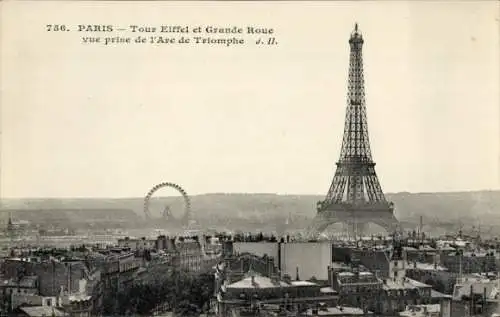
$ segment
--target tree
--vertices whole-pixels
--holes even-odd
[[[106,313],[113,315],[123,315],[127,314],[148,315],[158,306],[166,303],[171,306],[174,306],[174,311],[182,316],[198,316],[204,307],[207,307],[214,290],[214,276],[211,274],[204,274],[194,275],[178,270],[171,270],[170,272],[156,276],[148,283],[135,282],[128,286],[117,294],[114,304],[107,302],[107,306]]]
[[[174,312],[176,315],[186,317],[192,317],[199,316],[201,311],[201,310],[197,305],[193,304],[191,304],[188,300],[184,300],[181,302],[175,307]]]

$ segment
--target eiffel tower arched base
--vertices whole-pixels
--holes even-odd
[[[360,235],[364,232],[367,225],[371,223],[375,224],[383,228],[388,234],[392,234],[392,233],[400,230],[400,223],[394,215],[392,210],[364,210],[356,211],[348,210],[350,211],[342,210],[324,210],[318,212],[316,216],[313,220],[308,229],[309,234],[317,235],[323,232],[330,225],[338,223],[344,223],[348,225],[350,236]]]

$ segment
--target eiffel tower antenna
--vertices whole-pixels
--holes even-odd
[[[362,51],[364,40],[356,23],[348,41],[350,48],[347,101],[345,124],[340,157],[336,165],[336,169],[333,180],[324,200],[317,203],[317,215],[312,224],[310,229],[318,233],[322,231],[331,224],[339,222],[348,223],[350,231],[355,237],[363,232],[366,224],[374,223],[382,227],[389,233],[398,230],[399,223],[393,213],[394,205],[386,200],[377,176],[369,142],[367,114],[365,99],[363,63]]]

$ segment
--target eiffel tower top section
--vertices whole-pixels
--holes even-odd
[[[365,103],[364,78],[363,68],[362,49],[364,41],[356,23],[354,30],[351,34],[349,41],[350,47],[350,52],[348,82],[347,107],[344,133],[340,158],[340,162],[351,161],[358,161],[366,163],[373,163],[369,141],[367,118]]]
[[[358,24],[356,23],[353,31],[351,34],[351,36],[349,42],[351,44],[355,44],[359,45],[359,49],[361,49],[363,43],[364,43],[362,35],[358,28]]]
[[[348,81],[347,103],[344,132],[340,156],[334,178],[324,201],[319,203],[318,210],[330,209],[340,204],[347,204],[351,206],[378,206],[377,209],[382,206],[388,210],[392,210],[383,193],[376,172],[370,148],[365,98],[362,50],[364,41],[356,23],[349,39],[350,51]]]

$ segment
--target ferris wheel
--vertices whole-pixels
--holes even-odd
[[[160,189],[165,188],[172,188],[178,191],[182,195],[184,202],[184,213],[180,218],[176,219],[169,210],[169,206],[166,206],[164,212],[163,210],[164,215],[167,214],[169,215],[169,218],[174,218],[175,222],[180,222],[184,225],[189,225],[189,219],[191,211],[191,202],[189,197],[186,191],[179,185],[174,183],[168,182],[163,182],[154,186],[146,195],[144,201],[144,213],[148,219],[153,219],[152,215],[150,212],[150,205],[151,199],[156,192]]]

